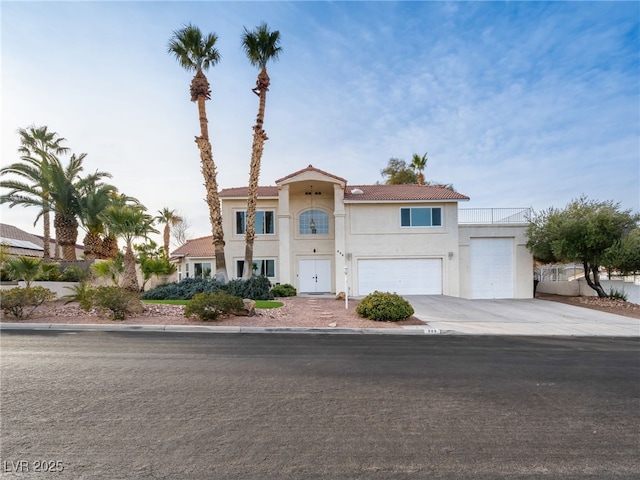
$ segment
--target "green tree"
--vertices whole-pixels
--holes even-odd
[[[39,212],[34,222],[34,227],[41,216],[43,220],[43,257],[45,261],[51,259],[50,248],[50,221],[49,198],[50,186],[44,171],[50,154],[58,155],[66,153],[69,149],[62,144],[67,141],[56,133],[49,130],[47,126],[36,127],[32,125],[24,129],[19,129],[20,145],[18,152],[21,156],[22,161],[14,163],[0,169],[0,176],[11,174],[17,175],[23,180],[7,180],[0,182],[0,187],[10,189],[9,193],[0,197],[0,203],[9,203],[10,209],[16,205],[25,206],[35,206],[39,208]]]
[[[243,278],[251,278],[252,272],[250,267],[253,263],[253,251],[255,235],[255,219],[258,190],[258,184],[264,143],[268,138],[263,127],[265,115],[266,97],[270,84],[270,80],[267,70],[267,65],[271,60],[276,60],[281,52],[279,31],[270,31],[266,23],[262,23],[251,32],[245,28],[242,37],[242,47],[251,65],[259,69],[256,85],[252,90],[259,98],[258,112],[253,130],[253,139],[250,168],[245,236],[245,254],[243,274]]]
[[[154,218],[159,222],[164,225],[163,230],[163,244],[164,256],[169,259],[169,249],[170,245],[171,229],[179,223],[183,221],[183,218],[175,211],[166,207],[161,210],[157,211],[159,215]]]
[[[82,227],[86,232],[83,242],[85,259],[89,259],[104,258],[103,238],[106,233],[106,229],[103,221],[101,215],[109,205],[113,204],[117,196],[118,189],[112,185],[100,182],[98,178],[90,178],[84,183],[79,199],[80,212],[79,217]]]
[[[213,158],[212,149],[209,137],[205,101],[210,99],[211,94],[210,85],[204,73],[208,68],[217,64],[220,59],[220,55],[215,45],[218,36],[213,33],[204,36],[198,27],[189,24],[174,32],[168,44],[168,53],[174,56],[182,67],[189,72],[195,72],[190,89],[192,101],[197,103],[200,127],[200,136],[195,138],[200,152],[201,166],[206,192],[206,198],[209,209],[213,238],[216,268],[216,279],[225,284],[228,279],[224,249],[224,237],[221,210],[218,191],[216,168]]]
[[[617,241],[605,252],[603,263],[608,269],[610,273],[615,270],[623,275],[636,274],[640,273],[640,228],[634,228],[630,233]]]
[[[103,184],[98,180],[107,177],[112,177],[110,173],[97,171],[85,177],[79,176],[84,168],[83,164],[86,154],[71,155],[67,165],[63,166],[57,158],[50,155],[47,170],[50,178],[51,192],[51,208],[54,212],[54,224],[58,244],[61,246],[64,260],[76,260],[76,247],[80,217],[82,212],[81,198],[91,194],[92,189],[94,190]]]
[[[121,238],[125,241],[124,270],[124,276],[122,282],[122,288],[133,291],[139,291],[140,287],[137,279],[136,266],[136,258],[133,251],[133,241],[137,238],[148,238],[149,233],[159,233],[153,227],[153,217],[146,213],[146,208],[140,205],[113,205],[108,207],[103,214],[103,218],[108,225],[109,230],[116,236]]]
[[[599,270],[605,263],[607,251],[636,229],[640,216],[631,212],[631,210],[621,211],[620,205],[610,201],[599,202],[588,200],[585,196],[571,202],[563,209],[550,208],[534,216],[529,225],[527,246],[536,259],[544,263],[567,262],[579,262],[583,264],[586,282],[601,297],[608,297],[600,282]]]
[[[381,171],[382,176],[386,177],[385,184],[391,185],[406,184],[414,184],[418,183],[418,177],[411,167],[403,160],[396,158],[391,158],[388,163],[387,167]]]
[[[419,185],[425,185],[425,179],[423,171],[426,167],[428,161],[427,152],[421,156],[417,154],[413,154],[412,161],[410,168],[415,172],[417,172],[417,181]]]

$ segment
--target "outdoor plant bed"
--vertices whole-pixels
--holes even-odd
[[[628,317],[640,319],[640,305],[615,298],[600,298],[596,296],[565,296],[542,293],[537,293],[536,298],[538,299],[558,302],[620,315]]]
[[[84,312],[77,303],[65,304],[60,301],[39,307],[31,316],[20,321],[27,323],[95,324],[156,325],[187,325],[279,327],[348,328],[400,328],[411,325],[425,325],[425,323],[414,317],[398,322],[383,322],[368,320],[360,317],[355,311],[359,300],[349,299],[349,308],[345,310],[345,303],[331,298],[305,297],[288,297],[275,299],[285,304],[281,307],[269,309],[256,309],[256,315],[251,317],[239,316],[226,317],[210,322],[204,322],[194,317],[188,319],[184,315],[184,305],[146,304],[143,312],[120,321],[115,321],[96,311]],[[21,320],[2,315],[0,321],[5,322],[16,322]]]

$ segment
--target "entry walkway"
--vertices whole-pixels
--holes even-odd
[[[535,299],[511,300],[473,300],[444,296],[406,296],[415,310],[415,316],[433,328],[439,329],[441,334],[492,335],[589,336],[607,336],[640,337],[640,320],[561,303]]]

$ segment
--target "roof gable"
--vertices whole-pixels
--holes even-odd
[[[328,181],[341,184],[342,186],[346,186],[347,180],[309,165],[309,166],[286,176],[276,180],[276,184],[279,185],[291,183],[305,180]]]

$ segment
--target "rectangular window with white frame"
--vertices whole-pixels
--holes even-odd
[[[271,235],[275,234],[275,212],[272,210],[257,210],[255,220],[255,231],[256,235]],[[235,228],[236,235],[244,235],[246,232],[246,211],[236,211],[235,218],[236,225]]]
[[[406,207],[400,209],[401,227],[438,227],[442,226],[442,207]]]
[[[254,266],[253,271],[253,275],[258,276],[262,275],[273,280],[276,276],[275,267],[275,259],[255,259],[254,257],[253,262]],[[244,265],[244,260],[236,260],[236,278],[242,278]]]

